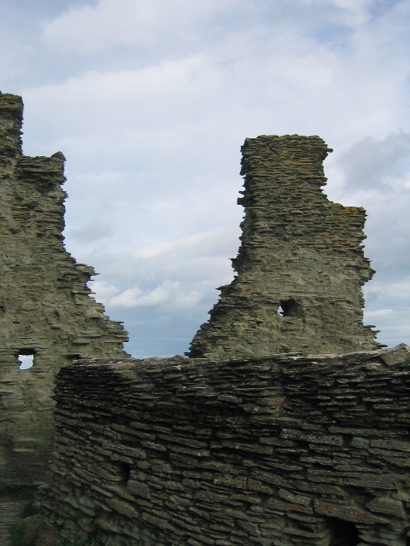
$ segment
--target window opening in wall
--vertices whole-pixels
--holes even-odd
[[[32,368],[34,364],[34,359],[35,351],[31,349],[24,349],[19,352],[17,359],[19,363],[19,366],[20,370],[24,370]]]
[[[328,518],[332,534],[332,538],[329,546],[355,546],[359,544],[360,540],[359,533],[354,523],[338,519],[339,518]]]
[[[290,316],[300,316],[302,315],[302,311],[300,305],[292,298],[289,299],[280,301],[280,305],[277,311],[279,315],[283,317]]]

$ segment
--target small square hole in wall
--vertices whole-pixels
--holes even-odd
[[[31,349],[24,349],[19,352],[17,359],[19,363],[19,368],[20,370],[24,370],[32,368],[34,364],[35,351]]]
[[[126,463],[122,462],[118,464],[117,471],[117,475],[119,479],[120,477],[120,484],[126,486],[130,478],[131,470],[131,466]]]
[[[292,298],[280,301],[280,305],[277,311],[278,315],[282,317],[286,317],[290,316],[295,317],[301,317],[303,313],[302,314],[302,309],[300,305]]]
[[[341,520],[337,518],[328,518],[328,522],[329,522],[332,533],[332,539],[329,546],[355,546],[360,543],[360,539],[358,531],[354,523],[352,522]]]

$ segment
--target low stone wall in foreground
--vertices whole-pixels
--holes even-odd
[[[53,463],[53,478],[41,499],[43,512],[61,529],[61,535],[72,540],[84,536],[106,545],[284,545],[407,545],[409,538],[410,482],[409,478],[410,456],[410,348],[402,345],[393,350],[341,355],[301,356],[286,354],[252,360],[216,362],[187,358],[112,361],[87,360],[60,370],[56,391],[57,454]]]

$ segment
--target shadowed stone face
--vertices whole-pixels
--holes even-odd
[[[283,136],[264,136],[245,140],[242,151],[243,196],[237,201],[245,207],[240,249],[232,265],[238,274],[230,285],[222,287],[219,301],[210,312],[211,319],[200,327],[191,344],[189,356],[212,358],[245,358],[285,352],[318,353],[341,353],[359,350],[372,350],[381,346],[374,339],[376,333],[362,323],[364,303],[361,288],[374,273],[362,251],[363,229],[366,215],[364,209],[339,205],[329,201],[320,188],[326,184],[322,163],[330,150],[320,137]]]
[[[410,444],[408,432],[410,421],[410,347],[402,345],[390,350],[352,353],[345,355],[276,355],[263,358],[223,361],[184,358],[111,361],[94,359],[63,368],[57,378],[56,446],[52,480],[40,499],[44,516],[59,527],[59,535],[72,542],[81,538],[104,545],[184,546],[189,545],[303,546],[408,545],[410,497]]]

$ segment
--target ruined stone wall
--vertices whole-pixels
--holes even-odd
[[[128,338],[121,325],[108,319],[102,306],[93,299],[86,284],[94,273],[93,268],[76,262],[64,247],[62,237],[65,193],[61,187],[64,181],[64,156],[59,152],[50,157],[27,157],[22,154],[20,139],[23,107],[21,98],[13,95],[0,94],[0,357],[0,485],[16,485],[43,481],[52,449],[53,428],[52,423],[53,402],[51,398],[57,371],[74,358],[96,356],[124,357],[123,343]],[[34,363],[30,369],[20,370],[19,355],[32,355]]]
[[[303,137],[295,136],[263,136],[246,140],[243,146],[242,173],[245,177],[243,196],[239,201],[245,209],[239,253],[232,265],[238,274],[230,285],[222,287],[219,301],[210,312],[211,318],[197,333],[192,342],[189,356],[215,359],[250,358],[295,350],[304,353],[343,353],[352,351],[377,349],[380,345],[374,341],[375,333],[367,326],[363,326],[362,308],[364,304],[361,287],[373,275],[368,260],[364,256],[362,246],[365,209],[339,205],[328,200],[320,188],[326,183],[322,163],[330,149],[320,137]]]
[[[63,368],[58,377],[56,396],[57,455],[53,463],[53,479],[43,494],[42,510],[61,530],[61,535],[73,540],[81,535],[110,546],[218,545],[311,546],[362,545],[404,546],[409,543],[410,470],[410,348],[403,345],[394,350],[333,356],[327,355],[304,357],[286,354],[257,359],[221,362],[185,359],[134,361],[92,361]]]

